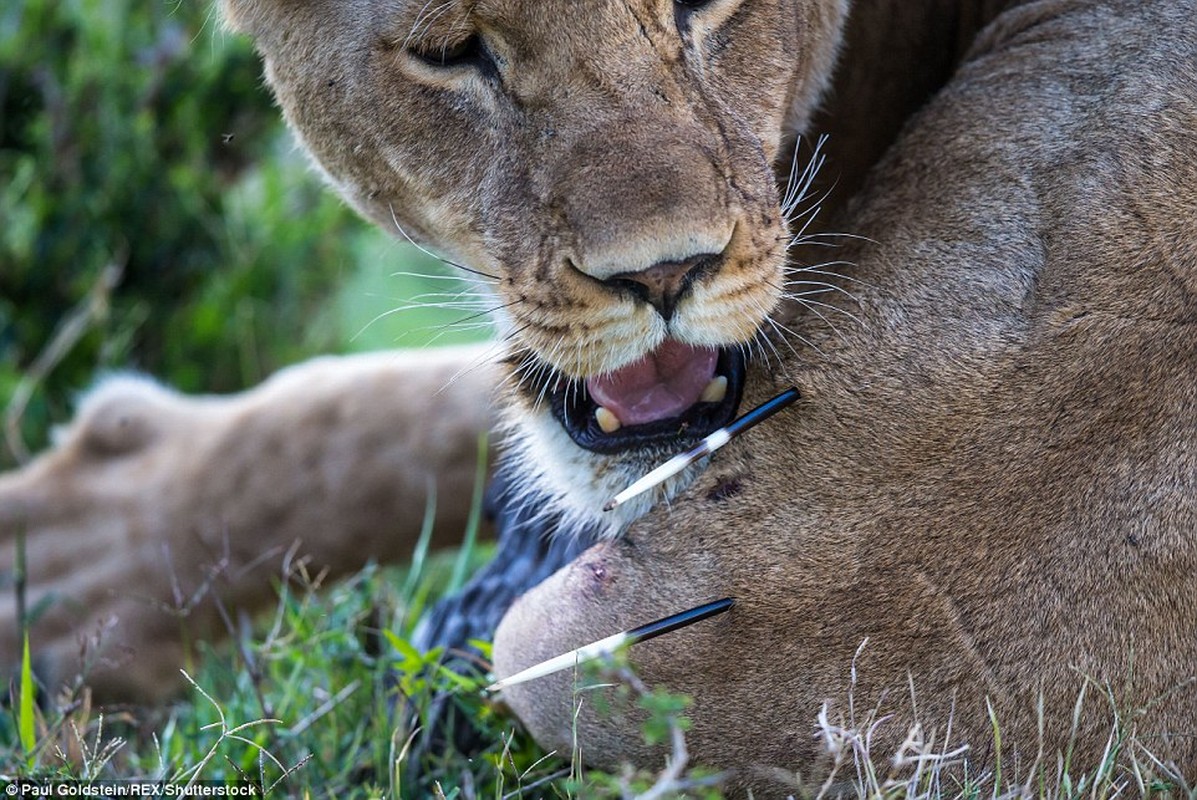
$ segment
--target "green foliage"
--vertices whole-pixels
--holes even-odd
[[[316,353],[343,350],[364,327],[371,346],[421,345],[437,336],[444,314],[414,320],[434,330],[409,340],[390,327],[363,323],[358,300],[374,293],[372,318],[403,304],[405,293],[447,290],[444,280],[408,287],[387,277],[412,260],[381,234],[369,230],[315,178],[284,132],[261,77],[261,66],[248,41],[221,30],[213,3],[159,0],[24,0],[0,5],[0,331],[0,410],[69,312],[94,288],[107,265],[123,266],[122,280],[100,306],[105,313],[47,376],[24,417],[24,438],[40,445],[49,422],[67,419],[72,394],[90,384],[97,370],[133,367],[187,391],[229,391],[251,385],[276,368]],[[336,299],[337,287],[349,281],[343,302]]]
[[[461,564],[471,569],[494,554],[489,546],[428,556],[419,572],[370,567],[348,580],[323,589],[298,567],[279,589],[279,602],[273,614],[219,648],[202,645],[199,661],[187,674],[192,688],[182,700],[163,710],[94,717],[83,692],[56,698],[39,718],[38,742],[28,747],[13,727],[0,726],[0,775],[42,779],[107,779],[251,781],[268,796],[352,799],[379,798],[614,798],[649,789],[657,778],[648,772],[611,775],[581,770],[568,754],[545,754],[483,691],[487,677],[461,674],[444,666],[442,650],[420,653],[408,641],[428,598],[435,598]],[[482,732],[483,749],[469,757],[451,749],[422,753],[412,746],[414,732],[427,726],[442,695]],[[637,688],[633,693],[648,712],[647,727],[671,728],[688,702],[686,698]],[[664,797],[721,798],[705,773],[689,771],[687,789]],[[490,659],[489,644],[478,642],[480,658]]]
[[[690,697],[671,693],[663,689],[653,689],[638,699],[638,706],[648,713],[643,727],[644,737],[648,744],[661,744],[667,742],[674,727],[684,732],[690,729],[690,720],[682,715],[692,702]]]
[[[0,318],[0,347],[11,384],[15,367],[29,365],[68,309],[86,295],[107,263],[122,264],[125,272],[107,321],[89,334],[52,379],[50,396],[60,396],[59,387],[86,385],[96,367],[131,363],[170,374],[187,389],[200,386],[196,363],[209,373],[202,383],[226,389],[242,382],[241,354],[230,342],[225,317],[245,312],[225,304],[215,323],[214,296],[244,281],[241,294],[267,296],[288,280],[297,294],[306,291],[305,283],[327,283],[326,270],[254,273],[233,254],[252,252],[255,242],[236,238],[223,223],[227,192],[248,164],[261,157],[275,139],[274,113],[260,84],[255,57],[245,43],[217,32],[205,5],[119,0],[29,0],[0,7],[0,121]],[[280,216],[288,204],[292,213],[341,214],[336,208],[324,208],[315,189],[286,186],[282,176],[268,178]],[[234,268],[216,287],[209,283],[213,270],[226,263]],[[294,328],[299,319],[279,319]]]

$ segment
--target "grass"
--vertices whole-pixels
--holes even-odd
[[[279,584],[279,601],[272,615],[247,630],[236,630],[231,642],[215,647],[200,644],[197,661],[185,672],[190,688],[176,704],[157,710],[127,709],[104,715],[95,712],[85,687],[55,698],[34,713],[24,700],[31,697],[27,675],[21,676],[20,705],[0,728],[0,774],[44,779],[134,777],[156,780],[248,780],[278,796],[351,798],[427,796],[409,774],[407,739],[437,692],[449,690],[495,742],[475,759],[441,764],[437,778],[453,797],[456,786],[504,783],[513,787],[539,773],[527,767],[544,755],[484,702],[478,679],[462,677],[438,665],[439,653],[419,654],[406,642],[420,611],[460,564],[469,569],[490,553],[482,547],[427,558],[418,576],[404,569],[369,566],[352,578],[326,588],[296,560]],[[392,713],[392,682],[396,671],[417,721],[408,723],[403,713]],[[558,768],[551,759],[541,762],[545,769]]]
[[[183,671],[188,687],[183,697],[166,708],[96,710],[82,675],[73,688],[34,707],[35,681],[27,658],[11,694],[17,701],[0,716],[0,782],[16,778],[92,780],[126,778],[153,781],[249,781],[267,796],[316,798],[534,798],[617,797],[636,787],[651,787],[658,781],[650,774],[607,775],[585,772],[570,754],[545,754],[482,692],[486,677],[462,675],[443,666],[441,650],[421,654],[408,642],[416,623],[431,603],[492,555],[492,547],[468,537],[466,545],[451,553],[427,553],[429,517],[411,567],[368,566],[352,578],[327,586],[307,571],[304,559],[289,557],[277,582],[278,601],[272,613],[246,627],[228,620],[230,641],[215,647],[200,642],[196,659]],[[429,754],[413,746],[414,736],[443,694],[483,731],[483,749],[468,756],[453,750]],[[640,688],[657,730],[681,732],[684,702]],[[685,786],[684,761],[669,776],[670,786]],[[477,643],[484,656],[490,655],[488,643]]]

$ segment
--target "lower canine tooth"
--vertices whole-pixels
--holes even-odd
[[[725,398],[728,385],[728,379],[724,376],[715,376],[704,389],[700,398],[700,402],[720,402]]]
[[[616,432],[622,427],[622,423],[614,413],[605,407],[599,406],[595,412],[596,421],[603,432],[609,434]]]

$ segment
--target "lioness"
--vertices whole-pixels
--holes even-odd
[[[718,596],[737,598],[728,616],[637,648],[633,660],[643,678],[695,696],[690,746],[697,761],[735,771],[735,786],[763,787],[773,767],[806,769],[817,762],[816,716],[843,717],[850,669],[854,703],[893,714],[889,735],[903,737],[909,722],[971,744],[974,765],[989,761],[996,719],[1004,749],[1028,763],[1073,741],[1079,755],[1101,752],[1116,716],[1160,757],[1197,769],[1197,356],[1192,332],[1197,313],[1197,6],[1189,0],[1039,0],[1025,3],[861,1],[851,12],[837,0],[483,0],[439,3],[224,0],[232,25],[254,36],[285,115],[335,187],[363,213],[473,270],[498,294],[507,359],[448,391],[482,409],[483,386],[502,382],[508,446],[525,490],[548,499],[565,528],[599,529],[609,537],[517,600],[496,632],[495,671],[501,675],[615,631]],[[772,173],[790,132],[826,128],[812,118],[847,29],[846,51],[824,111],[839,136],[842,189],[851,190],[902,122],[951,74],[951,79],[911,120],[834,229],[854,237],[790,241],[790,208]],[[543,744],[568,747],[576,734],[592,763],[653,762],[624,717],[577,715],[569,674],[513,689],[506,699]],[[804,402],[649,499],[604,516],[602,503],[657,461],[792,383]],[[269,402],[312,410],[302,372],[296,374]],[[1071,711],[1083,682],[1109,687],[1110,701]]]

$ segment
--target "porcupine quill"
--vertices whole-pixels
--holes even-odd
[[[486,687],[486,691],[493,693],[512,686],[546,676],[613,653],[622,646],[628,646],[666,634],[729,610],[734,604],[733,598],[722,598],[629,630],[609,636],[592,643],[539,663]]]
[[[694,448],[672,458],[634,482],[605,504],[602,511],[609,512],[630,499],[657,486],[725,445],[734,438],[796,401],[799,397],[798,389],[792,387],[743,415],[725,427],[715,431],[707,436]]]
[[[539,663],[485,687],[491,693],[567,669],[584,662],[612,654],[620,647],[632,645],[682,628],[729,610],[734,604],[734,598],[722,598],[602,639]],[[636,481],[609,501],[602,510],[609,511],[630,499],[651,489],[722,447],[737,436],[796,401],[799,397],[798,389],[792,387],[704,438],[696,447],[671,459]]]

